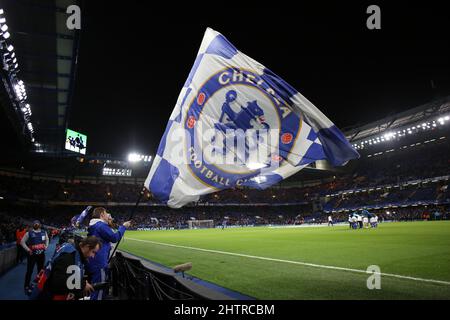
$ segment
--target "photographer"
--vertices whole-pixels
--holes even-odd
[[[92,236],[83,239],[76,243],[71,243],[71,242],[64,244],[56,254],[52,261],[51,270],[44,287],[44,290],[52,300],[71,300],[78,299],[91,294],[94,290],[93,286],[88,282],[84,280],[85,266],[89,258],[93,258],[101,248],[101,240],[93,236]],[[73,267],[74,266],[79,267],[79,283],[72,283],[70,277],[73,277],[73,273],[71,273],[69,268]],[[74,288],[69,288],[68,286],[71,282],[74,286]]]
[[[89,224],[88,232],[88,236],[95,236],[101,239],[102,243],[102,247],[98,253],[94,258],[90,258],[86,269],[90,274],[92,278],[92,282],[106,282],[109,269],[108,271],[108,264],[111,247],[111,243],[116,243],[121,239],[125,232],[130,226],[131,222],[125,222],[122,226],[118,227],[118,231],[114,232],[112,228],[112,217],[102,206],[94,209],[92,219]],[[103,296],[103,290],[92,292],[91,296],[91,300],[102,300]]]

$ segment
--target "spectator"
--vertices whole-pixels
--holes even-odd
[[[93,283],[102,282],[106,282],[108,278],[109,268],[108,269],[109,256],[111,248],[111,243],[117,243],[125,233],[126,229],[130,227],[131,223],[132,222],[128,221],[118,228],[118,232],[114,232],[109,225],[112,220],[111,216],[102,206],[94,209],[92,217],[93,219],[89,222],[88,236],[95,236],[101,239],[102,245],[101,249],[95,257],[89,259],[87,266],[87,270],[91,275]],[[103,296],[103,290],[92,292],[91,296],[91,300],[102,300]]]

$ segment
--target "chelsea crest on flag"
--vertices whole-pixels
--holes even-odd
[[[196,59],[170,118],[145,184],[155,197],[175,209],[199,200],[200,196],[225,189],[239,187],[266,188],[296,173],[309,164],[319,160],[326,160],[335,166],[345,165],[348,161],[360,157],[342,133],[324,114],[302,95],[277,75],[256,61],[239,51],[222,34],[207,28]]]

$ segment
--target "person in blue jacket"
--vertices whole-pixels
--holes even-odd
[[[108,264],[111,247],[111,243],[117,243],[123,236],[126,230],[132,224],[129,220],[119,227],[117,232],[113,231],[111,226],[112,220],[111,216],[104,207],[98,207],[93,210],[92,218],[89,224],[88,232],[88,236],[95,236],[101,240],[102,244],[101,248],[95,256],[95,257],[89,259],[86,270],[91,276],[91,283],[107,282],[108,272]],[[90,297],[91,300],[103,300],[103,289],[92,293]]]

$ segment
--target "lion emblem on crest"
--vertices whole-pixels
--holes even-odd
[[[259,106],[256,100],[247,102],[245,107],[240,104],[240,111],[236,112],[232,109],[231,104],[237,100],[237,93],[235,90],[231,90],[226,93],[225,101],[222,106],[221,115],[218,122],[214,124],[214,128],[225,135],[227,134],[227,130],[235,130],[240,129],[244,131],[244,132],[250,129],[259,130],[268,130],[271,128],[265,119],[264,110]],[[226,151],[226,149],[224,145],[222,152],[223,155]],[[246,147],[247,151],[250,149],[246,142]]]

